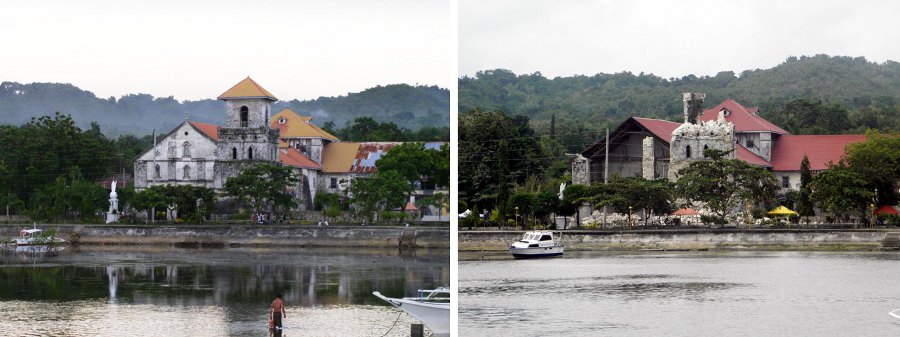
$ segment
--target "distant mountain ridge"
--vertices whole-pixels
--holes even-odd
[[[70,84],[54,83],[33,83],[1,82],[0,87],[0,124],[22,125],[34,117],[53,114],[58,111],[64,114],[70,114],[81,128],[87,128],[91,122],[97,122],[105,134],[112,137],[123,134],[146,135],[156,129],[157,133],[167,132],[184,120],[186,112],[191,120],[223,125],[225,117],[223,102],[212,99],[179,102],[172,97],[157,97],[147,94],[128,94],[121,97],[99,98],[91,92]],[[391,122],[414,131],[424,126],[449,126],[450,97],[449,90],[435,86],[412,86],[405,84],[393,84],[366,89],[361,92],[335,97],[323,97],[313,100],[292,100],[275,102],[272,115],[287,107],[301,114],[315,116],[314,122],[320,126],[330,121],[341,127],[358,117],[370,117],[380,122]]]
[[[817,55],[813,56],[790,57],[782,63],[770,69],[747,70],[737,74],[731,71],[723,71],[714,76],[698,77],[691,74],[680,78],[664,78],[650,74],[626,72],[588,76],[581,75],[548,79],[539,73],[518,75],[508,70],[501,69],[481,71],[472,77],[466,76],[459,79],[459,112],[465,112],[475,108],[486,110],[498,109],[510,114],[528,116],[536,128],[547,130],[554,115],[558,124],[562,120],[586,125],[595,131],[616,124],[631,116],[665,119],[676,121],[681,119],[682,111],[681,92],[705,92],[708,108],[731,97],[746,107],[759,106],[763,117],[775,117],[787,102],[794,99],[805,98],[844,105],[850,112],[850,118],[855,124],[848,127],[848,132],[858,132],[866,127],[878,127],[888,123],[888,128],[900,126],[900,80],[900,63],[893,61],[878,63],[869,62],[863,57]]]

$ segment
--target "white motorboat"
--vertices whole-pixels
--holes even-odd
[[[445,287],[441,287],[433,290],[419,290],[419,296],[415,297],[393,298],[384,296],[377,291],[373,292],[374,295],[413,316],[424,323],[435,336],[450,336],[450,304],[449,289]]]
[[[23,229],[19,232],[19,236],[14,239],[15,244],[19,246],[38,245],[61,244],[65,243],[65,240],[51,236],[43,236],[43,230],[35,228],[32,229]]]
[[[512,243],[509,247],[509,252],[516,258],[532,258],[560,256],[564,253],[564,246],[561,241],[561,236],[557,237],[550,231],[529,231],[524,234],[522,239]]]

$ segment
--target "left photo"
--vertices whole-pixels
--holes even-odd
[[[450,118],[456,34],[452,4],[444,1],[338,2],[134,2],[126,4],[94,0],[82,2],[50,1],[0,5],[0,45],[7,46],[0,63],[0,335],[181,336],[450,336],[451,235],[450,224]]]

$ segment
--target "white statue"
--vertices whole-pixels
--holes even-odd
[[[118,203],[116,190],[116,186],[117,182],[114,180],[111,184],[111,192],[109,196],[109,200],[110,204],[109,211],[107,212],[107,216],[106,223],[118,222],[120,216],[118,208]]]
[[[566,187],[566,183],[564,182],[560,184],[559,199],[562,200],[564,199],[564,191]]]

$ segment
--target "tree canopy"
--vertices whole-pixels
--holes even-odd
[[[775,194],[778,189],[777,181],[766,169],[754,166],[737,159],[726,159],[726,152],[707,148],[704,152],[704,157],[712,159],[691,162],[688,166],[677,171],[678,179],[675,185],[677,195],[690,203],[697,202],[702,203],[720,218],[725,219],[743,202],[761,203],[769,201]]]

